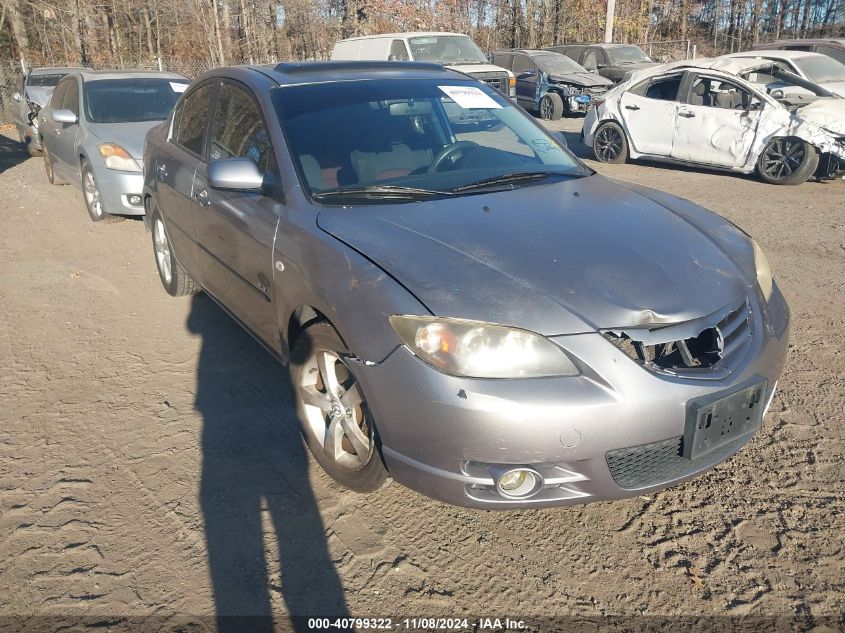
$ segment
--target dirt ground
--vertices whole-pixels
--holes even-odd
[[[760,433],[741,453],[704,476],[660,493],[620,502],[506,513],[479,512],[443,505],[394,484],[369,497],[339,490],[305,454],[291,411],[284,371],[206,297],[171,299],[159,285],[149,236],[140,221],[98,226],[89,221],[78,190],[48,185],[41,160],[27,158],[7,136],[0,139],[0,629],[41,630],[88,623],[119,628],[152,621],[155,629],[212,630],[214,614],[272,616],[283,629],[286,615],[343,612],[357,616],[493,616],[529,619],[544,616],[756,616],[788,618],[790,629],[841,630],[845,616],[845,487],[843,483],[845,375],[845,182],[776,188],[751,178],[651,165],[592,166],[606,174],[673,192],[716,210],[758,238],[793,311],[792,344],[781,386]],[[579,118],[556,124],[576,146]],[[270,623],[264,618],[249,628],[236,623],[231,630],[254,630]],[[560,622],[539,621],[538,628],[560,628]]]

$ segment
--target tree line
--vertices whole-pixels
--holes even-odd
[[[543,47],[561,43],[604,41],[606,0],[0,0],[0,59],[23,60],[29,65],[150,66],[153,60],[201,60],[210,65],[264,62],[278,60],[327,58],[335,41],[343,37],[395,31],[430,30],[458,31],[470,34],[485,51],[501,47]],[[739,50],[759,42],[782,38],[811,37],[845,37],[845,0],[615,0],[614,41],[635,43],[690,39],[704,55]]]

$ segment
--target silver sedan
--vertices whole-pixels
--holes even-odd
[[[81,188],[88,213],[93,221],[117,221],[133,215],[143,215],[142,191],[143,145],[146,132],[166,118],[181,93],[187,88],[189,80],[177,74],[156,72],[96,71],[83,70],[70,73],[58,83],[47,105],[40,112],[39,138],[48,180],[54,184],[71,183]]]

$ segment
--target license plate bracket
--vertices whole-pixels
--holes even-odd
[[[717,394],[692,400],[688,403],[683,443],[683,456],[695,460],[757,430],[761,424],[767,396],[767,380],[758,380],[727,395]]]

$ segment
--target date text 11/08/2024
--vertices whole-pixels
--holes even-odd
[[[409,618],[308,618],[307,625],[309,630],[346,630],[350,629],[361,630],[412,630],[474,631],[479,630],[502,631],[520,631],[526,628],[525,621],[511,618],[487,617],[478,618],[471,620],[467,618],[436,618],[417,617]]]

